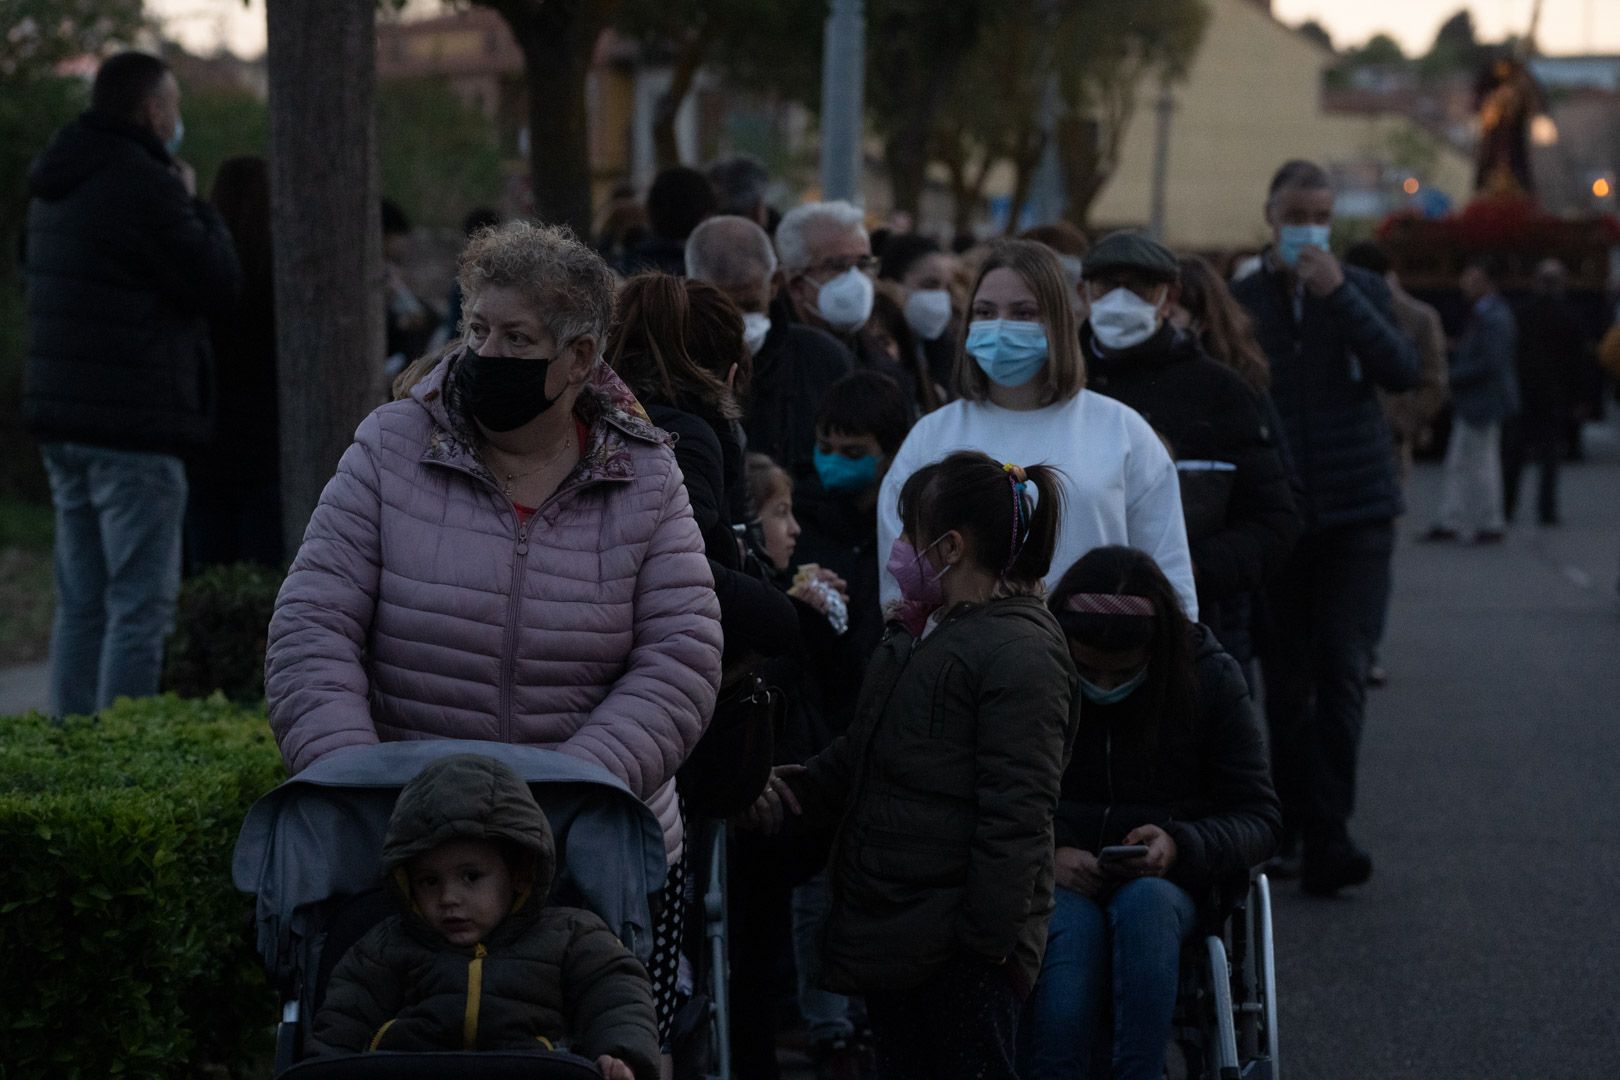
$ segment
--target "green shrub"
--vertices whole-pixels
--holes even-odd
[[[228,876],[233,845],[249,805],[281,779],[282,766],[262,712],[235,707],[221,698],[187,701],[170,696],[119,703],[99,716],[56,722],[36,714],[0,722],[0,852],[0,956],[5,958],[0,1000],[0,1072],[9,1078],[172,1077],[194,1074],[207,1062],[239,1071],[266,1051],[275,1008],[252,948],[251,900],[235,891]]]
[[[283,575],[249,563],[209,568],[183,585],[176,610],[175,627],[167,645],[163,687],[185,697],[205,697],[217,691],[235,702],[248,703],[262,699],[267,630]]]

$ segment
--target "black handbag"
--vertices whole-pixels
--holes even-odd
[[[708,728],[677,773],[677,786],[689,814],[711,818],[728,818],[747,811],[767,786],[774,758],[775,744],[781,732],[785,714],[785,697],[780,689],[768,686],[758,674],[750,674],[721,694]]]

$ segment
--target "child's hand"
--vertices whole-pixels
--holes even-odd
[[[636,1080],[630,1067],[623,1061],[608,1055],[601,1055],[595,1062],[604,1080]]]
[[[805,771],[802,765],[785,765],[774,767],[765,789],[752,807],[737,820],[737,824],[746,829],[773,836],[780,831],[788,813],[802,814],[802,808],[787,781],[788,777],[799,775]]]

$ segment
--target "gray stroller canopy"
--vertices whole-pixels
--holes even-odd
[[[618,778],[592,763],[546,749],[470,740],[411,740],[342,749],[329,754],[257,801],[245,820],[234,852],[233,881],[239,889],[256,895],[257,947],[277,987],[288,988],[298,979],[308,946],[320,932],[325,901],[351,896],[380,885],[380,856],[387,824],[400,789],[431,762],[453,754],[477,753],[501,760],[529,783],[555,834],[559,868],[550,901],[584,907],[598,914],[644,964],[654,944],[647,898],[661,889],[666,871],[663,835],[655,816]]]

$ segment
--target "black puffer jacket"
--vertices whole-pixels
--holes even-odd
[[[1056,844],[1096,853],[1145,823],[1165,828],[1177,845],[1177,858],[1167,878],[1199,897],[1214,885],[1270,858],[1281,833],[1281,818],[1255,709],[1241,670],[1203,627],[1195,627],[1196,706],[1192,716],[1163,718],[1155,739],[1143,737],[1143,725],[1150,722],[1141,692],[1115,706],[1085,705],[1070,764],[1065,773],[1055,826]]]
[[[1324,299],[1305,291],[1300,300],[1301,318],[1296,318],[1289,276],[1271,266],[1269,252],[1264,269],[1233,284],[1232,293],[1254,319],[1257,337],[1272,369],[1272,391],[1304,502],[1300,507],[1307,531],[1393,519],[1403,510],[1391,438],[1375,389],[1403,391],[1420,385],[1420,368],[1416,345],[1398,331],[1388,286],[1376,275],[1356,267],[1344,266],[1345,283]]]
[[[478,755],[458,755],[435,762],[403,789],[390,821],[383,852],[383,872],[403,910],[374,927],[342,957],[334,969],[313,1027],[312,1055],[376,1051],[511,1050],[565,1047],[590,1060],[607,1053],[628,1063],[638,1080],[658,1077],[658,1044],[651,990],[645,970],[598,916],[586,910],[545,904],[556,869],[556,844],[548,822],[521,778],[496,760]],[[528,860],[514,874],[516,892],[510,914],[482,941],[472,946],[453,945],[426,923],[411,898],[407,871],[410,861],[453,839],[489,840],[525,853]]]
[[[651,402],[644,404],[653,423],[676,436],[674,450],[715,579],[715,592],[720,605],[722,630],[725,636],[724,658],[728,663],[752,653],[776,657],[799,647],[798,616],[790,599],[760,574],[750,571],[731,528],[732,497],[729,482],[740,483],[740,477],[727,478],[727,459],[741,460],[740,447],[729,455],[712,423],[704,418],[663,403]]]
[[[1060,629],[1038,600],[1018,596],[956,608],[920,643],[899,627],[892,628],[869,665],[855,720],[848,731],[791,780],[810,828],[838,824],[821,955],[820,985],[839,993],[922,986],[955,958],[1002,965],[1014,988],[1026,993],[1039,973],[1054,896],[1052,818],[1079,711],[1077,678]]]
[[[78,441],[100,446],[172,452],[207,441],[214,427],[215,394],[208,315],[229,315],[240,287],[240,274],[230,233],[213,207],[189,195],[171,170],[173,160],[150,131],[89,111],[60,131],[30,171],[26,262],[30,338],[23,405],[29,432],[42,441]]]
[[[1259,399],[1235,373],[1206,354],[1193,336],[1179,333],[1166,322],[1148,342],[1108,356],[1099,349],[1088,324],[1082,328],[1082,345],[1088,369],[1088,388],[1120,401],[1140,413],[1167,442],[1177,462],[1217,462],[1235,466],[1232,472],[1183,472],[1183,506],[1189,508],[1188,533],[1201,616],[1223,641],[1228,606],[1246,612],[1244,600],[1288,554],[1301,529],[1289,479]],[[1207,482],[1224,484],[1209,521],[1195,521],[1189,483]]]

